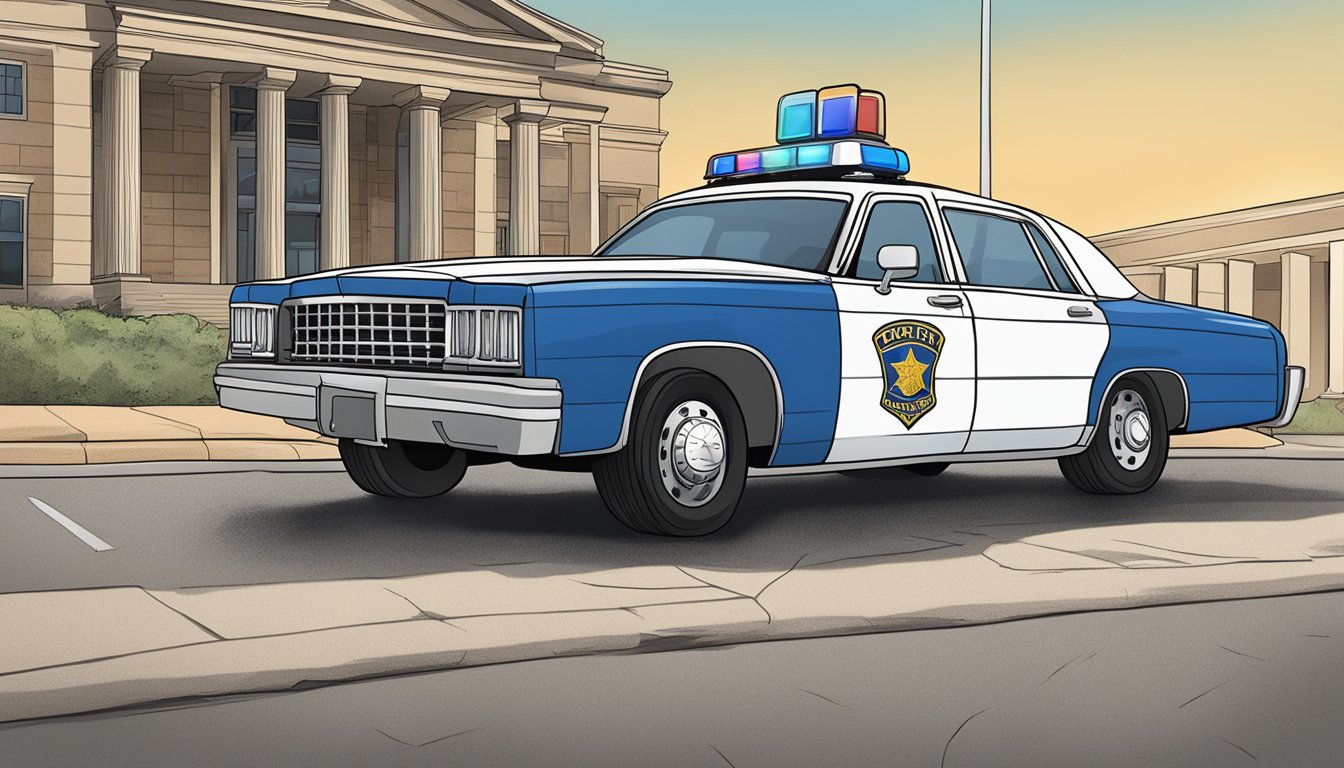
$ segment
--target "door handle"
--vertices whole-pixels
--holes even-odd
[[[1093,311],[1089,308],[1085,306],[1073,306],[1068,308],[1067,312],[1068,316],[1077,318],[1093,316]]]
[[[937,295],[928,297],[927,302],[934,307],[947,308],[951,308],[960,307],[963,303],[961,297],[953,295]]]

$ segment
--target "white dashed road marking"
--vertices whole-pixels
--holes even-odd
[[[94,550],[98,552],[113,550],[114,548],[54,508],[39,499],[28,497],[29,501],[42,512],[79,538]]]

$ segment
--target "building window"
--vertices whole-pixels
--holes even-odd
[[[320,262],[321,169],[320,164],[320,105],[317,101],[286,99],[285,240],[285,276],[309,274],[318,270]],[[238,283],[256,280],[256,197],[257,175],[256,146],[256,90],[248,87],[236,86],[230,89],[230,127],[233,158],[235,194],[234,207],[237,222],[234,278]]]
[[[0,286],[13,287],[23,285],[24,270],[25,232],[24,199],[16,197],[0,197]]]
[[[24,117],[26,113],[25,104],[25,75],[24,64],[16,62],[0,61],[0,117]]]

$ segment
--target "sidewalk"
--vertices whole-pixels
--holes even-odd
[[[337,460],[335,441],[288,425],[278,419],[232,411],[213,406],[160,406],[131,408],[104,406],[0,406],[0,465],[46,465],[170,461],[250,461]],[[1173,457],[1235,457],[1322,458],[1337,454],[1344,458],[1344,441],[1321,436],[1284,436],[1283,441],[1248,429],[1233,429],[1172,437]]]
[[[93,464],[160,461],[206,461],[330,460],[338,458],[335,441],[285,424],[282,420],[227,410],[214,406],[160,406],[135,408],[102,406],[0,406],[0,464]]]
[[[1344,512],[1296,519],[1133,523],[1063,529],[1044,523],[979,525],[965,530],[938,529],[872,542],[867,553],[838,560],[806,554],[793,565],[772,570],[736,570],[664,564],[583,571],[542,563],[482,565],[455,572],[403,577],[166,590],[131,587],[3,594],[0,602],[0,722],[236,693],[287,690],[299,685],[571,655],[667,650],[756,641],[961,626],[1064,613],[1344,589]]]

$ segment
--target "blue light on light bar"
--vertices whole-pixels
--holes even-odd
[[[712,158],[710,165],[710,176],[730,175],[735,171],[736,167],[735,155],[722,155]]]
[[[888,147],[863,144],[861,148],[861,162],[863,166],[890,170],[902,175],[909,172],[909,159],[906,153],[898,149]]]
[[[821,144],[823,145],[806,145],[797,147],[797,162],[800,167],[812,167],[829,165],[831,161],[831,145]]]

